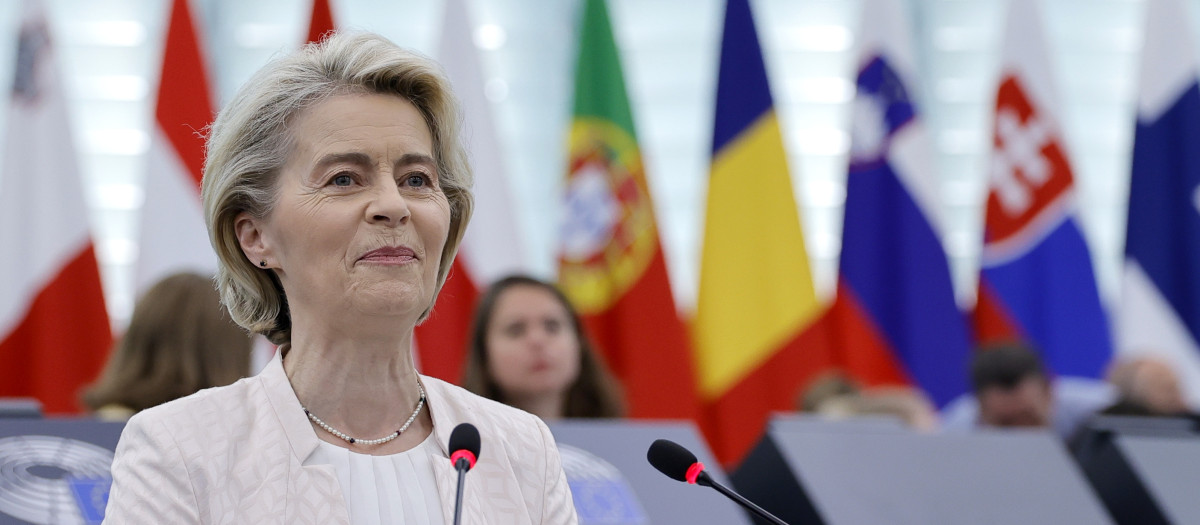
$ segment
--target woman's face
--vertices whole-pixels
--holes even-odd
[[[332,97],[300,113],[293,126],[295,146],[280,174],[276,204],[264,221],[244,215],[237,220],[239,239],[251,262],[267,261],[280,277],[294,316],[301,312],[331,319],[369,315],[403,315],[413,322],[432,303],[441,253],[449,232],[450,207],[439,183],[430,132],[417,108],[398,96],[378,94],[349,94]]]
[[[503,291],[497,299],[487,333],[488,362],[492,376],[506,397],[515,400],[541,396],[564,395],[580,373],[580,348],[567,310],[552,293],[540,287],[531,285],[514,285]]]

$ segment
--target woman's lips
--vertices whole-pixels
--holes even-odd
[[[395,264],[408,262],[418,259],[412,249],[402,246],[396,247],[384,247],[370,251],[360,257],[360,261],[376,263],[388,263]]]

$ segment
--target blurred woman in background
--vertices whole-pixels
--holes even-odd
[[[548,421],[563,418],[610,418],[624,416],[624,405],[618,384],[603,363],[584,332],[578,314],[564,295],[554,285],[528,276],[515,275],[501,279],[490,286],[480,299],[470,335],[464,387],[475,393],[530,412]]]
[[[232,321],[211,278],[192,273],[179,273],[164,278],[149,289],[138,301],[126,331],[115,346],[101,375],[82,395],[83,404],[99,418],[109,420],[125,420],[139,411],[212,387],[228,385],[249,374],[252,343],[251,335]]]

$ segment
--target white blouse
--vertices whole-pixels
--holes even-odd
[[[354,525],[398,524],[411,525],[440,525],[445,523],[430,455],[441,455],[434,437],[434,432],[421,444],[407,451],[387,456],[374,456],[358,453],[323,441],[303,464],[307,465],[331,465],[336,473],[349,513],[350,523]]]

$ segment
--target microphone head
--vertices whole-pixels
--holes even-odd
[[[652,443],[647,452],[647,459],[656,469],[673,479],[684,482],[695,483],[694,465],[700,465],[700,469],[704,468],[694,454],[679,444],[665,439],[658,439]]]
[[[476,427],[469,423],[461,423],[455,427],[451,433],[449,441],[449,448],[452,463],[456,462],[460,457],[469,454],[468,460],[472,468],[479,455],[481,446],[481,440],[480,435]]]

